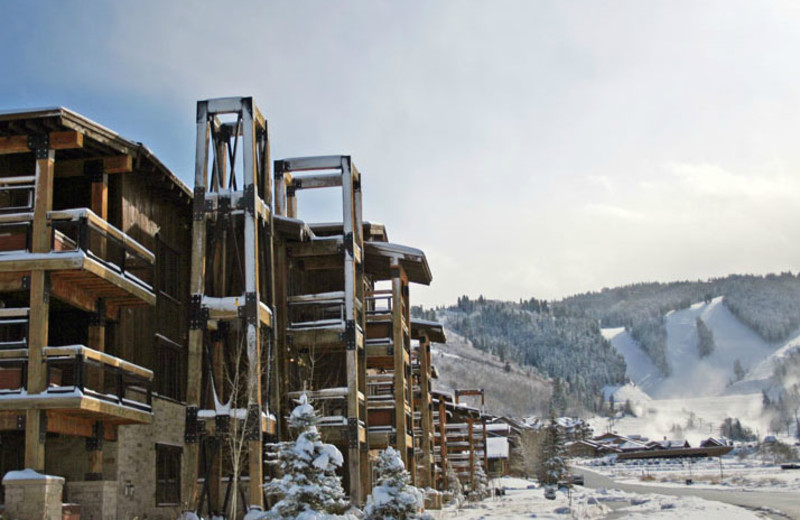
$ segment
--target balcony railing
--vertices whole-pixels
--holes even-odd
[[[44,347],[47,388],[39,397],[53,397],[77,392],[81,395],[146,412],[151,412],[153,372],[149,370],[111,355],[91,349],[82,345]],[[27,390],[27,380],[28,348],[4,349],[0,352],[0,397],[4,394],[20,394]],[[34,398],[38,396],[33,394],[26,397]]]
[[[290,296],[288,300],[288,309],[289,325],[293,330],[338,327],[344,327],[346,318],[345,301],[346,296],[344,291],[334,291],[330,292]],[[362,306],[360,300],[356,299],[355,304],[357,316],[357,323],[361,323],[362,313]]]
[[[32,211],[33,209],[35,190],[35,176],[14,176],[0,178],[0,214],[4,215],[9,214]]]
[[[102,352],[81,345],[58,347],[44,347],[48,385],[47,393],[55,394],[77,390],[84,395],[147,412],[151,412],[153,372],[140,366]]]
[[[84,208],[48,212],[48,222],[52,230],[51,237],[51,250],[60,252],[81,250],[110,269],[117,272],[137,284],[148,290],[152,289],[155,258],[153,253],[131,237],[101,218],[89,209]]]

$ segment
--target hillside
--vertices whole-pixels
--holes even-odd
[[[530,301],[520,303],[491,301],[480,298],[475,301],[463,296],[457,305],[440,311],[437,316],[451,329],[470,340],[477,349],[493,354],[501,360],[519,364],[553,380],[553,403],[559,413],[578,412],[588,407],[594,409],[602,405],[600,394],[603,386],[624,383],[624,360],[602,336],[596,320],[570,317],[555,317],[544,309],[537,309]]]
[[[449,329],[447,335],[448,342],[444,345],[436,344],[432,346],[432,361],[439,374],[439,378],[434,380],[434,389],[444,391],[452,392],[456,389],[483,388],[486,392],[486,410],[492,414],[519,417],[545,414],[551,393],[551,383],[534,372],[530,367],[524,368],[515,363],[507,364],[494,355],[474,348],[470,342]]]
[[[533,298],[516,302],[461,297],[455,305],[432,310],[416,309],[431,319],[438,319],[473,344],[471,362],[481,365],[484,356],[495,358],[494,364],[502,368],[507,360],[513,369],[533,374],[552,383],[552,403],[558,411],[608,413],[608,399],[603,390],[623,387],[628,380],[636,384],[636,401],[652,401],[639,407],[650,415],[664,403],[669,408],[684,400],[697,403],[700,413],[712,406],[702,399],[719,399],[732,404],[724,412],[734,414],[737,402],[748,408],[739,414],[748,419],[755,430],[796,429],[791,419],[800,402],[800,278],[790,273],[763,276],[737,275],[706,281],[639,284],[578,295],[551,303]],[[477,381],[478,366],[452,362],[445,354],[440,366],[444,386],[490,386]],[[500,402],[518,385],[496,385]],[[529,413],[524,405],[507,407],[508,413]],[[671,421],[672,413],[659,418],[659,425]],[[713,420],[704,425],[706,433],[714,429]],[[517,396],[508,398],[513,403],[525,402]],[[691,418],[692,410],[687,408],[683,414]]]

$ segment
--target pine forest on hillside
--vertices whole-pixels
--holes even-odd
[[[800,278],[790,273],[764,275],[735,275],[707,281],[636,284],[572,296],[559,301],[549,302],[533,298],[516,302],[505,302],[464,296],[453,306],[436,310],[415,308],[415,315],[431,319],[444,319],[449,328],[468,339],[477,349],[496,356],[502,361],[532,368],[541,375],[553,379],[553,402],[562,410],[584,408],[599,410],[603,404],[598,398],[604,386],[624,384],[626,367],[623,359],[601,334],[601,328],[625,327],[664,376],[674,369],[667,362],[665,317],[669,312],[687,308],[694,303],[708,302],[719,296],[734,316],[769,342],[784,341],[800,326]],[[700,319],[698,326],[700,358],[707,356],[715,349],[713,336]]]

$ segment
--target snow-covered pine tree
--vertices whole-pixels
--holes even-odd
[[[469,494],[469,499],[472,501],[479,501],[485,499],[490,495],[489,480],[481,464],[477,464],[475,468],[475,473],[473,486]]]
[[[445,497],[449,503],[454,504],[457,506],[461,504],[464,500],[463,487],[458,476],[449,461],[446,465],[446,472],[445,476],[446,480],[446,490]]]
[[[545,430],[541,448],[541,462],[539,468],[537,477],[540,483],[546,485],[554,485],[564,478],[567,471],[567,465],[564,446],[563,437],[557,422],[554,416],[552,416]]]
[[[418,520],[432,517],[420,513],[424,505],[424,496],[419,489],[409,484],[410,476],[404,465],[398,452],[391,447],[380,452],[375,469],[376,477],[374,486],[365,509],[365,520]]]
[[[279,462],[283,477],[267,483],[264,487],[268,494],[277,496],[281,499],[267,512],[259,517],[265,520],[319,520],[354,519],[354,515],[344,514],[349,505],[342,487],[340,478],[335,473],[336,469],[342,465],[343,459],[341,452],[334,446],[322,442],[316,426],[318,419],[313,406],[309,403],[306,395],[302,393],[297,405],[290,414],[288,424],[298,435],[295,441],[281,442],[279,450]]]

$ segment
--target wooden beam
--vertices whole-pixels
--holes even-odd
[[[83,147],[83,134],[76,131],[60,131],[49,133],[49,148],[52,150],[57,150],[79,148]],[[0,138],[0,155],[6,154],[27,153],[32,151],[28,144],[29,135],[14,135]]]
[[[12,135],[14,136],[0,137],[0,154],[26,153],[31,151],[28,145],[28,135]]]
[[[30,274],[26,272],[11,272],[7,273],[0,273],[0,292],[4,292],[19,291],[23,289],[24,285],[24,277]]]
[[[133,159],[131,155],[113,155],[115,156],[95,157],[80,159],[59,160],[56,166],[56,177],[75,177],[84,175],[84,166],[87,161],[103,160],[103,171],[107,174],[129,173],[133,171]]]
[[[56,150],[79,148],[83,148],[83,134],[75,131],[61,131],[57,132],[51,132],[49,136],[49,145],[51,149]]]

